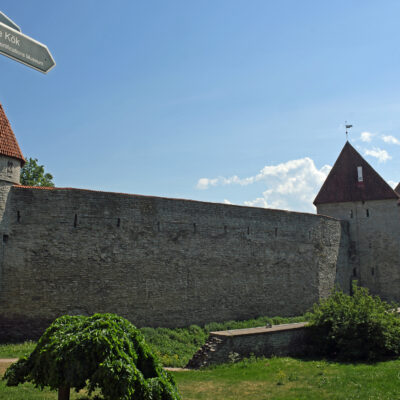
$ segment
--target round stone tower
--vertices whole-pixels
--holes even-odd
[[[4,225],[3,217],[10,190],[13,185],[20,183],[20,175],[21,167],[24,165],[25,161],[15,136],[1,104],[0,105],[0,215],[1,225]]]
[[[20,171],[25,162],[25,161],[15,136],[1,104],[0,105],[0,182],[11,185],[20,183]]]

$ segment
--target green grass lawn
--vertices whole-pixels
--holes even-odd
[[[400,360],[382,362],[375,364],[345,364],[322,361],[306,361],[289,358],[272,358],[268,359],[247,360],[231,365],[227,364],[198,371],[182,372],[174,373],[180,391],[184,400],[261,400],[265,399],[316,400],[324,399],[345,400],[359,399],[366,400],[395,400],[400,399]]]
[[[0,384],[0,399],[9,400],[57,400],[57,392],[52,392],[46,389],[42,391],[38,389],[35,389],[33,385],[29,384],[20,385],[19,387],[15,388],[7,388],[2,381]],[[72,391],[71,392],[71,400],[86,400],[90,398],[82,394],[78,394]]]
[[[184,400],[261,400],[265,399],[316,400],[324,399],[345,400],[359,399],[366,400],[400,400],[400,360],[382,362],[374,364],[346,364],[323,361],[307,361],[290,358],[272,358],[270,359],[248,359],[235,364],[228,364],[197,371],[174,372],[178,387]],[[18,387],[6,388],[4,381],[0,381],[0,399],[15,400],[44,400],[57,399],[57,394],[48,390],[42,391],[36,389],[30,384],[25,384]],[[71,391],[71,399],[77,400],[89,399],[84,393],[78,394]],[[0,368],[0,376],[3,373]]]

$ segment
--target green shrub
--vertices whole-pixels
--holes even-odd
[[[127,320],[112,314],[96,314],[90,317],[78,316],[63,316],[54,321],[39,340],[36,347],[28,357],[21,358],[18,362],[9,367],[4,376],[8,386],[16,386],[21,383],[31,382],[41,389],[47,386],[62,393],[66,393],[64,398],[69,399],[69,387],[74,388],[78,391],[86,387],[90,395],[95,390],[99,388],[104,399],[115,400],[119,399],[130,400],[180,400],[172,375],[164,370],[147,345],[142,334]]]
[[[353,295],[351,296],[337,290],[327,299],[314,306],[313,312],[309,315],[312,343],[317,353],[327,356],[350,360],[372,360],[389,356],[398,356],[400,352],[400,320],[396,310],[397,306],[383,301],[378,297],[369,295],[368,289],[359,287],[353,282]]]

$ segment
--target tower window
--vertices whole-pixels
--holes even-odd
[[[363,174],[362,167],[360,166],[357,167],[358,178],[358,182],[363,182]]]
[[[350,210],[350,218],[353,218],[353,210]]]
[[[13,167],[13,163],[10,161],[8,161],[7,166],[7,173],[10,177],[12,175]]]
[[[367,217],[371,216],[369,214],[369,209],[366,209],[366,217]]]
[[[357,269],[355,268],[353,268],[353,276],[356,277],[357,275]]]

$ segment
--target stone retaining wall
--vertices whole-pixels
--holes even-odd
[[[206,344],[198,351],[188,363],[187,368],[198,368],[214,364],[219,364],[229,362],[236,358],[239,359],[253,355],[269,357],[272,356],[299,356],[304,354],[307,349],[307,323],[303,322],[278,325],[270,327],[263,327],[215,332],[211,332]]]

